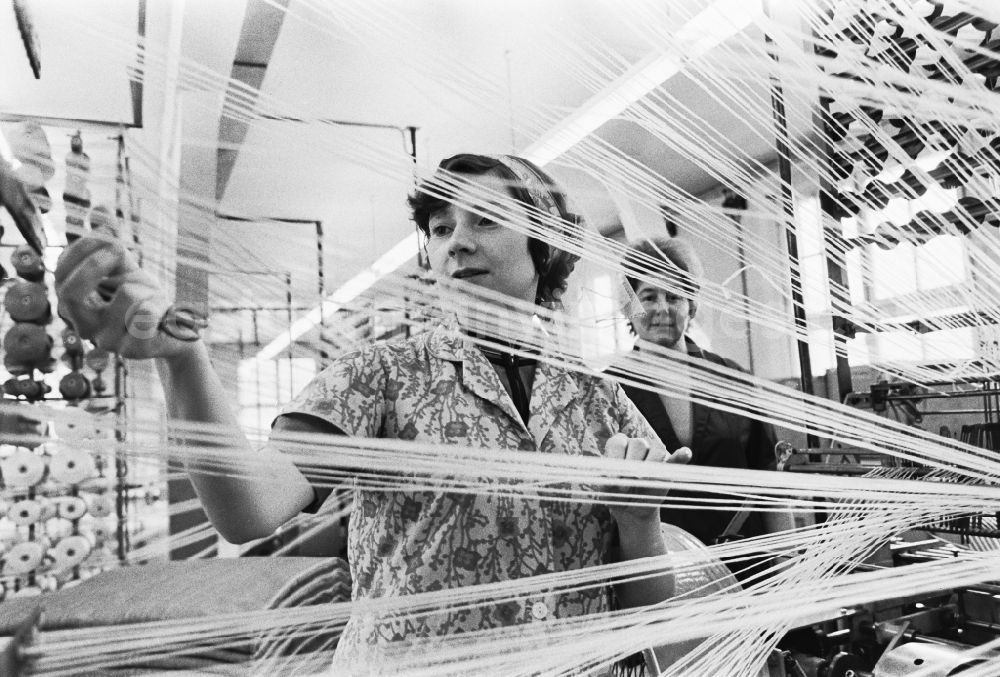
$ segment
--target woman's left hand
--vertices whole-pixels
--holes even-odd
[[[620,432],[610,437],[605,447],[605,456],[609,458],[631,460],[652,463],[688,463],[691,459],[691,450],[682,446],[671,454],[658,439],[630,438]],[[635,504],[619,504],[608,506],[615,520],[629,519],[637,521],[659,518],[659,503],[666,499],[666,495],[655,497],[638,488],[611,484],[607,487],[608,491],[616,494],[631,495],[643,501]]]

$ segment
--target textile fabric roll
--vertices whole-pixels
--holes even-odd
[[[0,602],[0,635],[11,635],[38,607],[43,608],[40,632],[80,628],[110,627],[166,620],[198,619],[225,614],[343,601],[350,597],[350,576],[345,561],[335,558],[283,557],[240,558],[150,563],[106,571],[71,587],[52,593],[29,597],[16,597]],[[295,640],[274,634],[224,649],[192,647],[190,652],[158,659],[130,659],[126,655],[115,668],[144,669],[209,669],[222,663],[240,663],[263,657],[277,657],[286,651],[297,653],[335,646],[337,636],[308,637]],[[37,547],[37,561],[41,562],[42,550]],[[108,667],[107,674],[122,674]]]

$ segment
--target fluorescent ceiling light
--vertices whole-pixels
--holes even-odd
[[[716,0],[677,31],[671,51],[652,55],[634,65],[626,73],[589,99],[570,115],[523,151],[521,155],[539,165],[544,166],[567,151],[601,126],[680,71],[688,60],[702,55],[747,28],[762,12],[761,2],[754,0]],[[264,360],[273,359],[295,341],[369,288],[383,277],[393,272],[414,257],[418,249],[417,234],[413,233],[398,243],[371,266],[348,281],[258,352],[256,358]]]

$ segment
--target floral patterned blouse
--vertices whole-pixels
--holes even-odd
[[[335,360],[282,413],[315,416],[354,436],[474,446],[497,451],[518,450],[545,453],[600,455],[609,436],[621,431],[630,437],[652,438],[655,434],[618,385],[539,362],[534,377],[526,426],[492,366],[475,346],[444,326],[408,340],[373,344]],[[469,495],[422,491],[379,491],[357,489],[347,542],[355,599],[387,597],[522,578],[543,573],[573,570],[610,561],[616,534],[609,511],[603,505],[485,495]],[[341,638],[338,654],[405,638],[423,638],[605,611],[610,603],[608,590],[592,589],[432,613],[403,621],[355,616]]]

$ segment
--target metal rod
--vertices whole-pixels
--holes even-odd
[[[408,127],[410,135],[410,153],[414,168],[414,187],[418,185],[416,172],[418,160],[417,155],[416,137],[417,127]],[[408,296],[404,298],[404,325],[403,332],[405,337],[409,338],[411,334],[410,320],[410,300]],[[421,234],[415,223],[414,226],[417,231],[417,243],[418,241],[417,256],[418,266],[424,269],[429,268],[429,262],[425,260],[423,251],[419,245]]]
[[[139,0],[138,5],[137,30],[137,50],[136,55],[138,76],[130,79],[130,93],[134,128],[143,128],[143,78],[145,71],[145,49],[147,0]]]
[[[251,223],[261,223],[270,222],[287,223],[308,225],[315,223],[315,219],[303,219],[275,217],[246,217],[216,212],[215,218],[222,220]]]
[[[325,300],[325,288],[324,255],[323,242],[324,238],[322,222],[318,220],[315,222],[317,254],[317,268],[318,298],[321,305],[319,319],[319,356],[321,361],[320,370],[324,367],[328,358],[328,354],[326,348],[326,320],[325,315],[322,310],[322,305]]]
[[[801,334],[806,334],[808,329],[803,297],[800,266],[794,220],[794,204],[791,186],[791,168],[789,150],[787,143],[787,123],[782,91],[780,84],[772,83],[772,104],[776,129],[776,147],[778,151],[778,160],[782,209],[786,218],[785,225],[786,242],[790,263],[791,292],[795,325],[799,334],[796,338],[800,369],[800,386],[804,393],[813,395],[811,361],[807,339]]]
[[[734,205],[738,205],[728,212],[728,217],[737,229],[737,263],[739,267],[743,308],[746,318],[746,335],[748,362],[747,367],[750,373],[755,373],[752,328],[751,319],[752,315],[749,294],[749,286],[748,265],[745,244],[745,231],[742,225],[743,212],[746,208],[746,200],[734,193],[728,193],[732,196],[723,201],[723,208]]]
[[[771,73],[771,99],[780,182],[780,197],[785,219],[785,230],[790,269],[790,282],[794,319],[797,332],[796,340],[800,371],[800,387],[803,393],[810,395],[814,394],[811,361],[808,342],[808,330],[802,289],[800,265],[795,229],[794,206],[792,187],[791,168],[787,121],[782,87],[777,73]],[[771,59],[777,64],[779,60],[776,51],[770,48],[773,44],[771,37],[765,33],[765,39]],[[807,435],[807,445],[811,447],[817,446],[818,442],[816,434],[810,431]]]
[[[0,111],[0,121],[20,122],[33,119],[43,125],[61,127],[73,127],[81,130],[106,132],[110,128],[116,131],[123,127],[130,128],[136,128],[135,122],[101,120],[86,118],[63,118],[29,114],[15,113],[7,111]]]
[[[925,395],[888,395],[883,398],[887,401],[905,401],[931,399],[949,399],[969,397],[980,397],[989,398],[993,393],[981,390],[979,391],[960,391],[952,393],[929,393]]]
[[[841,318],[839,313],[835,308],[831,324],[834,336],[834,343],[838,394],[837,401],[843,402],[847,394],[853,392],[853,378],[849,360],[847,343],[849,339],[846,318]],[[837,300],[837,296],[840,290],[847,290],[848,282],[845,269],[837,261],[832,253],[835,249],[832,232],[821,223],[828,280],[830,285],[831,307]],[[823,134],[822,147],[825,159],[832,159],[832,151],[827,135]],[[821,119],[825,119],[829,109],[829,102],[820,96]],[[820,177],[820,189],[828,194],[833,194],[828,181],[825,177]],[[828,216],[821,208],[820,219]]]
[[[115,437],[117,442],[115,456],[116,490],[115,504],[117,523],[116,533],[117,539],[117,555],[120,563],[127,563],[130,541],[128,529],[128,465],[122,442],[125,442],[125,420],[127,404],[125,394],[125,381],[127,370],[125,360],[119,356],[115,356],[115,376],[116,416]]]
[[[416,128],[399,125],[353,121],[325,118],[317,118],[309,119],[290,116],[282,116],[270,114],[262,114],[258,117],[267,120],[300,123],[320,123],[341,126],[348,126],[403,131]]]
[[[213,313],[242,312],[254,311],[261,312],[285,312],[289,309],[287,305],[279,306],[235,306],[213,307],[209,310]],[[309,306],[293,306],[292,310],[299,311],[308,311],[313,308]]]
[[[292,299],[292,278],[290,273],[285,273],[288,331],[291,336],[293,322]],[[288,347],[289,388],[291,392],[295,392],[293,380],[293,374],[294,370],[293,361],[293,347],[294,341],[290,341]],[[276,380],[276,384],[281,382]]]

